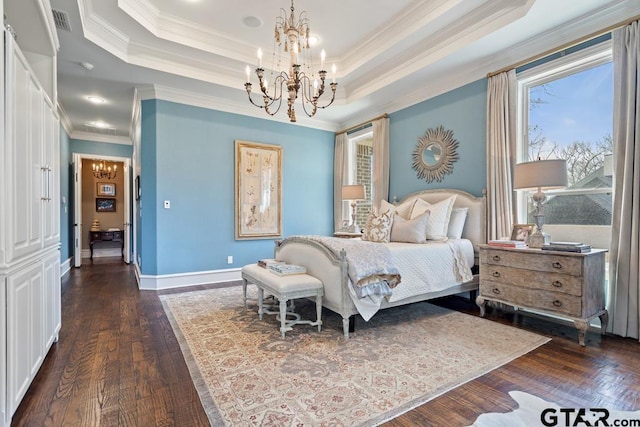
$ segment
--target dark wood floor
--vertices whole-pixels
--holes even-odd
[[[79,425],[96,426],[196,426],[208,424],[179,347],[155,291],[138,291],[133,269],[117,259],[97,259],[63,277],[62,326],[58,343],[54,345],[13,419],[12,425],[46,426]],[[488,314],[490,319],[552,337],[552,341],[524,356],[492,372],[453,390],[386,424],[390,426],[461,426],[471,424],[479,414],[486,412],[506,412],[516,408],[507,393],[512,390],[527,391],[567,407],[601,407],[624,410],[640,410],[640,344],[634,340],[588,333],[586,347],[579,347],[574,329],[552,322],[494,310]],[[477,307],[463,298],[454,297],[440,300],[440,305],[477,315]]]

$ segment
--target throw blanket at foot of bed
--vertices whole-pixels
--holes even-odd
[[[288,238],[303,238],[317,242],[323,245],[333,252],[336,257],[340,258],[343,250],[345,251],[348,264],[348,274],[357,298],[363,298],[369,296],[387,296],[392,294],[391,289],[397,286],[401,280],[399,272],[393,263],[391,254],[388,248],[381,244],[357,239],[345,239],[333,237],[307,235],[305,236],[292,236]]]

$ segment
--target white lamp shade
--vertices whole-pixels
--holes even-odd
[[[566,161],[562,159],[552,159],[550,160],[541,160],[516,164],[514,170],[514,189],[521,190],[562,188],[567,186],[567,172]]]
[[[365,189],[364,185],[346,185],[342,187],[342,200],[361,200],[365,198]]]

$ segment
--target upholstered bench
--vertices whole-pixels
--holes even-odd
[[[243,291],[244,303],[246,307],[246,291],[248,283],[254,283],[258,288],[258,313],[261,321],[263,314],[279,314],[281,323],[280,332],[284,340],[286,331],[290,331],[295,324],[307,324],[318,327],[318,331],[321,331],[321,324],[322,299],[324,292],[323,283],[315,277],[305,274],[278,275],[267,269],[254,264],[242,267]],[[299,315],[291,311],[287,311],[287,302],[295,298],[315,297],[316,303],[316,321],[302,320]],[[279,312],[273,312],[264,309],[264,294],[265,290],[279,300]],[[294,318],[287,321],[287,315]]]

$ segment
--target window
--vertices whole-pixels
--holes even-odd
[[[368,214],[372,209],[372,203],[371,190],[373,179],[372,165],[373,155],[373,128],[369,126],[364,129],[352,133],[348,135],[348,156],[347,160],[348,176],[346,177],[346,184],[363,184],[365,187],[365,194],[366,200],[358,201],[356,209],[356,222],[361,227],[365,226]],[[349,225],[351,221],[351,212],[350,201],[343,201],[342,220],[343,226]]]
[[[612,204],[612,157],[613,71],[611,43],[606,41],[524,71],[517,74],[518,88],[518,140],[516,156],[519,162],[541,159],[563,158],[567,161],[569,183],[567,189],[545,192],[548,198],[544,208],[545,218],[544,228],[554,240],[583,241],[595,247],[609,248]],[[529,194],[518,191],[518,222],[533,223],[533,205]]]

